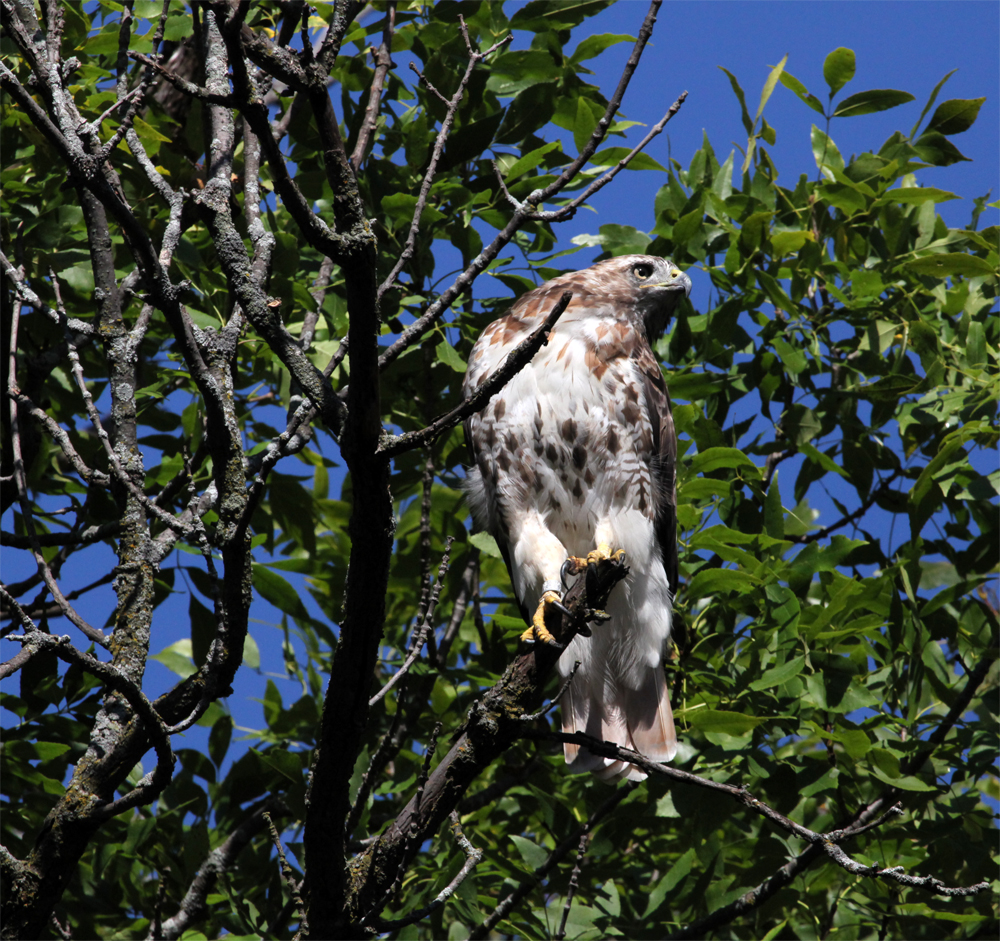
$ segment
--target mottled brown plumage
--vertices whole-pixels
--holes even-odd
[[[562,589],[560,571],[568,558],[624,550],[632,574],[612,592],[607,608],[612,620],[596,627],[591,638],[576,636],[558,662],[564,676],[582,661],[562,704],[564,731],[581,731],[637,750],[654,760],[670,760],[677,745],[661,662],[670,627],[670,604],[677,582],[675,464],[676,442],[669,397],[650,343],[660,336],[680,295],[690,293],[690,280],[667,259],[634,255],[615,258],[555,279],[520,297],[506,314],[486,328],[472,351],[464,386],[466,398],[499,367],[509,352],[541,323],[566,289],[574,295],[543,348],[484,408],[466,422],[466,433],[476,461],[466,484],[476,523],[495,537],[506,562],[523,615],[540,635],[546,605],[557,603]],[[608,779],[645,777],[637,768],[566,745],[566,759],[574,770],[590,770]]]

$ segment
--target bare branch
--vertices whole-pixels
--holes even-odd
[[[431,591],[426,611],[420,621],[420,625],[415,631],[406,659],[397,672],[391,676],[384,686],[369,701],[369,707],[377,703],[404,677],[418,657],[429,633],[433,628],[433,619],[437,601],[449,566],[450,548],[454,537],[448,537],[442,559],[438,571],[437,581]]]
[[[436,750],[438,739],[443,727],[440,721],[435,725],[425,749],[424,758],[418,780],[416,794],[414,799],[415,805],[419,810],[429,777],[430,765]],[[406,869],[404,865],[396,871],[394,878],[382,897],[360,921],[362,925],[377,916],[378,912],[399,892]],[[405,841],[404,856],[408,856],[418,841],[420,834],[416,814],[411,820]]]
[[[68,434],[49,414],[39,407],[15,386],[7,394],[23,407],[44,429],[47,434],[58,446],[69,463],[85,481],[107,487],[110,479],[106,474],[88,467],[73,446]]]
[[[288,862],[277,830],[272,820],[270,813],[264,811],[263,818],[268,828],[270,837],[278,855],[281,877],[293,900],[303,933],[308,934],[307,911],[300,893],[300,887]]]
[[[634,764],[649,774],[653,774],[727,794],[787,832],[819,847],[836,863],[854,874],[876,876],[906,885],[926,888],[939,894],[960,896],[977,894],[990,887],[986,881],[970,887],[949,888],[931,877],[912,877],[904,875],[901,867],[888,869],[860,864],[850,858],[840,847],[840,843],[869,829],[875,824],[866,825],[857,830],[851,827],[826,833],[816,832],[795,822],[752,796],[747,788],[720,783],[648,760],[636,752],[597,739],[583,733],[561,733],[557,732],[528,733],[524,736],[580,745],[598,755],[615,758]],[[895,810],[880,817],[878,823],[883,823]]]
[[[129,50],[128,57],[152,69],[180,91],[195,98],[226,107],[235,107],[235,97],[231,94],[218,94],[188,81],[165,68],[148,56]]]
[[[438,418],[423,429],[388,438],[380,445],[379,453],[391,457],[426,444],[484,407],[534,356],[541,347],[547,343],[549,333],[572,299],[572,291],[565,291],[540,326],[508,354],[503,363],[473,394],[460,405]]]
[[[76,664],[99,679],[108,687],[122,696],[142,720],[152,739],[157,758],[157,767],[124,796],[89,808],[85,815],[94,821],[103,821],[127,809],[151,803],[161,793],[172,777],[175,759],[165,725],[153,705],[139,688],[117,668],[73,647],[68,636],[55,636],[36,629],[23,635],[9,635],[7,639],[20,641],[26,646],[53,653],[67,663]]]
[[[572,217],[580,206],[595,193],[612,181],[617,174],[627,166],[657,136],[662,132],[666,125],[680,109],[689,93],[684,90],[670,107],[664,116],[635,147],[608,172],[590,184],[582,193],[567,204],[555,210],[545,212],[529,211],[526,218],[533,221],[544,221],[548,222],[563,221]],[[511,199],[510,195],[504,187],[505,194]]]
[[[381,44],[372,50],[373,58],[376,66],[369,94],[369,100],[355,147],[350,159],[351,168],[357,174],[369,146],[377,121],[381,96],[388,70],[393,65],[391,51],[397,3],[393,0],[387,6]]]
[[[483,856],[483,852],[473,846],[463,832],[458,814],[454,810],[450,815],[451,829],[456,842],[466,855],[466,862],[448,885],[426,906],[398,920],[388,920],[376,919],[371,922],[371,926],[379,933],[393,931],[422,920],[441,908],[479,863]]]
[[[220,846],[210,852],[200,866],[183,899],[176,914],[162,923],[161,931],[158,935],[152,931],[147,936],[147,941],[151,941],[155,938],[162,938],[168,941],[178,938],[196,922],[208,914],[207,898],[214,887],[219,875],[229,871],[239,854],[269,823],[268,811],[281,810],[281,804],[273,800],[267,800],[249,815]]]
[[[383,370],[404,351],[416,342],[437,323],[454,300],[467,290],[527,221],[536,207],[554,196],[573,180],[594,153],[605,136],[620,105],[652,31],[662,0],[652,0],[635,45],[623,70],[621,78],[604,114],[597,124],[591,138],[576,159],[549,185],[530,194],[505,227],[421,316],[404,330],[398,339],[380,355],[379,366]]]
[[[856,510],[831,524],[804,535],[794,535],[785,537],[788,541],[798,544],[808,544],[824,538],[833,532],[863,517],[882,495],[889,490],[891,484],[902,475],[902,469],[894,471],[888,478],[882,480],[880,484]]]
[[[557,941],[563,941],[566,933],[566,926],[582,869],[583,862],[590,842],[591,835],[589,832],[581,835],[576,858],[569,882],[559,928],[554,936]]]

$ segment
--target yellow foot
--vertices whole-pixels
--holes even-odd
[[[614,551],[606,544],[600,544],[597,549],[592,551],[587,555],[586,560],[587,564],[596,564],[602,561],[611,560],[618,562],[623,561],[625,557],[625,551],[620,549]]]
[[[583,558],[570,556],[564,564],[562,574],[564,579],[569,576],[577,575],[586,570],[588,566],[595,565],[608,560],[624,563],[626,555],[624,550],[612,550],[607,544],[601,544],[597,549],[590,552]]]
[[[562,646],[546,626],[546,616],[554,609],[561,612],[567,610],[562,606],[560,595],[554,591],[547,591],[543,594],[532,620],[532,626],[521,635],[521,641],[527,643],[533,643],[540,641],[546,644],[558,647]]]

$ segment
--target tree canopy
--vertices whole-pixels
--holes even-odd
[[[2,0],[2,312],[3,708],[3,937],[596,937],[992,937],[996,932],[998,528],[998,226],[978,227],[990,196],[977,197],[968,227],[948,227],[937,209],[957,194],[921,184],[921,171],[966,160],[953,139],[973,125],[984,99],[946,99],[944,76],[913,125],[853,156],[837,150],[836,123],[913,101],[904,90],[854,90],[855,53],[839,47],[824,58],[825,89],[810,91],[779,62],[757,97],[728,72],[747,143],[720,159],[708,136],[689,159],[654,160],[645,147],[688,109],[680,84],[649,129],[627,120],[629,83],[661,11],[635,6],[636,36],[578,34],[609,1],[271,4]],[[496,543],[473,530],[459,489],[467,459],[460,380],[475,337],[520,294],[569,269],[594,245],[607,257],[636,252],[665,256],[712,279],[706,310],[684,303],[658,347],[681,441],[678,531],[682,574],[667,672],[681,746],[676,760],[618,788],[564,772],[552,652],[517,649],[522,623]],[[779,177],[765,105],[777,93],[797,95],[816,162],[812,172]],[[588,232],[579,207],[625,172],[662,180],[654,205]],[[284,663],[261,665],[255,635],[262,601],[278,609]],[[619,44],[632,50],[615,89],[591,85],[588,64]],[[267,725],[240,728],[226,698],[249,679]],[[153,664],[174,671],[165,692],[149,683]],[[546,337],[541,331],[509,366],[523,365]],[[574,249],[559,248],[571,220]]]

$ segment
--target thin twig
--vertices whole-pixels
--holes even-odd
[[[443,725],[437,721],[426,748],[419,778],[415,797],[416,805],[420,806],[430,771],[430,766]],[[406,870],[406,866],[400,866],[392,883],[372,910],[362,917],[360,921],[362,925],[374,918],[377,914],[400,890]],[[417,816],[414,816],[406,836],[406,846],[409,850],[418,836]]]
[[[438,571],[438,577],[430,594],[426,610],[418,628],[415,632],[406,659],[398,671],[392,675],[386,683],[369,701],[369,708],[381,700],[406,674],[419,655],[427,637],[428,632],[433,629],[433,620],[437,602],[448,570],[450,555],[450,549],[454,538],[449,536],[446,541],[446,545]]]
[[[552,198],[570,183],[591,158],[605,136],[622,102],[625,92],[638,65],[643,51],[652,31],[662,0],[652,0],[634,47],[624,68],[617,87],[602,117],[597,123],[590,139],[578,156],[558,177],[544,188],[532,192],[504,228],[422,315],[404,330],[397,340],[379,357],[379,368],[384,369],[435,325],[456,298],[468,289],[479,275],[489,266],[499,253],[515,236],[537,206]]]
[[[300,892],[300,886],[287,859],[277,830],[269,812],[264,812],[262,816],[268,828],[271,840],[277,852],[282,880],[289,892],[295,905],[297,914],[304,934],[308,935],[308,928],[307,911]]]
[[[559,928],[554,937],[558,941],[563,941],[566,933],[566,927],[572,904],[573,899],[577,889],[584,859],[590,842],[591,833],[583,833],[580,838],[577,855],[570,879],[565,900]]]
[[[519,717],[521,721],[530,722],[538,720],[546,715],[554,709],[570,686],[577,671],[581,665],[581,660],[576,660],[570,673],[560,687],[555,697],[550,700],[549,704],[539,711],[531,715],[524,714]]]
[[[379,448],[379,454],[391,457],[424,445],[484,407],[534,356],[541,347],[547,343],[550,332],[572,298],[572,291],[565,291],[541,325],[507,355],[502,365],[467,399],[458,406],[436,419],[423,429],[384,439]]]
[[[663,117],[636,146],[609,171],[590,184],[581,194],[565,205],[555,210],[547,211],[529,211],[525,218],[531,221],[557,222],[572,218],[578,208],[595,193],[612,181],[617,174],[627,166],[657,136],[662,132],[666,125],[680,109],[689,93],[685,90],[678,97]]]
[[[901,469],[895,471],[887,478],[883,480],[880,484],[856,510],[831,524],[804,535],[784,536],[788,541],[798,544],[808,544],[824,538],[833,532],[861,518],[889,488],[892,483],[903,474]]]
[[[526,732],[525,737],[572,743],[586,748],[594,754],[629,762],[646,772],[727,794],[787,832],[819,847],[836,863],[854,874],[880,876],[907,886],[926,888],[939,894],[954,896],[974,895],[989,888],[987,881],[970,887],[948,887],[932,877],[914,877],[903,874],[902,867],[883,869],[858,863],[852,859],[840,848],[839,844],[872,827],[867,824],[861,829],[850,827],[826,833],[816,832],[793,821],[757,799],[745,788],[717,782],[651,761],[638,753],[595,738],[583,733],[537,733]],[[891,814],[885,814],[878,822],[883,822]]]
[[[465,863],[453,879],[428,905],[398,920],[388,920],[376,919],[371,922],[371,926],[379,933],[394,931],[422,920],[441,908],[479,863],[483,856],[483,852],[473,846],[463,832],[458,814],[453,810],[450,815],[451,829],[456,842],[466,855]]]
[[[452,98],[446,102],[446,112],[436,139],[428,167],[422,181],[407,238],[402,251],[389,274],[379,287],[377,293],[379,299],[394,283],[401,270],[413,255],[420,222],[445,144],[450,133],[456,112],[477,64],[494,52],[510,43],[514,36],[509,35],[481,53],[472,49],[464,19],[460,13],[459,25],[467,46],[469,57],[465,72]],[[431,89],[430,83],[421,75],[421,80]],[[432,90],[444,100],[436,88]]]
[[[517,904],[525,898],[531,890],[543,880],[574,847],[578,847],[582,837],[590,832],[628,796],[638,787],[640,782],[630,781],[616,789],[614,793],[579,827],[553,850],[543,864],[532,874],[524,878],[516,888],[501,901],[490,915],[469,934],[470,941],[485,938],[492,932],[493,928],[509,914]]]
[[[108,475],[88,467],[73,446],[68,433],[46,412],[35,404],[29,397],[19,390],[15,383],[7,393],[20,405],[42,426],[49,437],[56,442],[66,459],[85,481],[101,486],[107,486],[110,480]]]
[[[222,95],[213,93],[206,89],[188,81],[165,68],[149,57],[140,53],[129,51],[128,57],[154,70],[161,76],[180,91],[192,97],[225,107],[235,107],[235,97],[231,94]]]
[[[103,821],[127,809],[151,803],[162,791],[172,778],[175,757],[170,745],[166,727],[155,708],[142,691],[117,668],[75,648],[67,635],[57,636],[45,633],[37,628],[22,635],[8,635],[9,639],[53,653],[66,663],[75,664],[98,678],[108,687],[121,695],[144,722],[157,756],[157,764],[152,772],[144,776],[132,790],[122,797],[100,804],[89,811],[88,816],[97,821]]]

